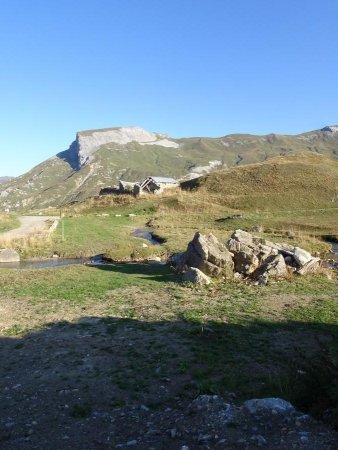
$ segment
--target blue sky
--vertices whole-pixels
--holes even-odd
[[[164,132],[174,137],[191,136],[219,136],[236,132],[264,134],[271,132],[293,134],[337,123],[338,91],[338,1],[284,0],[95,0],[1,0],[0,9],[0,175],[18,175],[51,156],[67,148],[78,130],[115,126],[138,125],[152,131]]]

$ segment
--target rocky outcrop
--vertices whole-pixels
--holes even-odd
[[[0,263],[7,263],[18,262],[20,261],[20,257],[18,253],[14,250],[12,249],[0,249]]]
[[[234,257],[234,261],[235,271],[245,275],[249,275],[255,271],[270,255],[278,255],[278,250],[273,243],[260,238],[253,237],[250,233],[240,230],[236,230],[228,241],[226,245],[229,251],[233,253]]]
[[[281,279],[286,277],[293,272],[302,275],[317,272],[321,266],[321,259],[313,256],[305,250],[285,243],[276,243],[254,236],[247,232],[238,229],[231,236],[224,247],[213,234],[203,235],[197,232],[184,253],[176,254],[172,256],[169,262],[176,268],[179,273],[183,273],[183,280],[199,284],[209,284],[210,280],[206,280],[203,276],[207,274],[216,277],[222,276],[227,279],[235,277],[237,279],[250,278],[258,281],[257,285],[265,285],[269,278]]]
[[[166,135],[151,132],[139,127],[118,127],[114,128],[102,129],[78,132],[76,136],[76,140],[72,143],[68,151],[68,159],[71,159],[71,165],[77,170],[91,160],[94,153],[103,145],[111,143],[114,144],[125,145],[132,142],[136,142],[142,145],[156,145],[164,147],[170,147],[177,148],[180,146],[176,142],[169,140]]]
[[[284,243],[276,243],[254,236],[247,232],[240,230],[236,230],[228,241],[226,245],[228,249],[233,255],[235,270],[240,274],[260,280],[264,284],[268,277],[283,278],[287,276],[289,272],[295,272],[301,275],[317,272],[321,265],[321,260],[312,256],[310,253],[303,249]]]
[[[322,131],[334,134],[338,133],[338,125],[335,125],[331,126],[327,126],[321,129],[321,131]]]
[[[223,244],[221,244],[213,234],[203,235],[197,231],[192,241],[188,245],[186,252],[175,256],[172,260],[172,262],[180,273],[185,271],[190,267],[196,268],[209,275],[216,276],[214,277],[223,276],[226,278],[232,278],[234,265],[233,266],[232,255]]]

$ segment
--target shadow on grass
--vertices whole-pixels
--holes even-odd
[[[199,394],[219,394],[227,398],[230,392],[235,394],[238,401],[254,397],[274,396],[288,399],[301,409],[321,416],[324,411],[330,410],[333,418],[338,403],[337,358],[338,327],[334,325],[315,325],[311,323],[288,322],[281,324],[260,322],[244,325],[193,321],[182,317],[172,321],[149,322],[112,316],[98,317],[88,316],[73,322],[62,321],[49,323],[42,330],[28,331],[15,326],[6,330],[6,337],[0,337],[0,440],[3,450],[28,448],[25,439],[29,436],[29,448],[73,448],[101,448],[94,443],[104,436],[111,435],[110,445],[119,443],[119,430],[132,424],[132,417],[121,416],[119,427],[108,419],[112,411],[124,405],[147,405],[150,409],[184,406]],[[142,274],[147,269],[142,265],[103,267],[100,270],[137,270]],[[28,434],[27,422],[36,421],[40,432]],[[170,448],[170,436],[163,430],[163,448]],[[5,434],[1,433],[14,419],[15,427]],[[158,267],[158,276],[169,276],[164,269]],[[67,446],[63,437],[67,435]]]
[[[121,273],[134,276],[136,275],[141,278],[145,278],[148,280],[152,280],[157,281],[162,283],[173,282],[177,281],[178,279],[177,275],[171,270],[169,266],[165,265],[158,264],[140,263],[114,263],[110,264],[101,264],[88,266],[94,269],[105,271],[117,273]],[[143,274],[146,277],[142,277]]]

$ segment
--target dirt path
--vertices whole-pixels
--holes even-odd
[[[55,216],[21,216],[19,219],[21,223],[21,226],[17,228],[0,234],[0,239],[9,241],[15,239],[19,238],[23,238],[35,233],[40,232],[47,228],[48,224],[47,223],[48,219],[52,221],[58,218]]]

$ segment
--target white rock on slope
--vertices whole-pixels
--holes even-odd
[[[116,128],[79,132],[76,139],[77,145],[77,151],[80,165],[85,164],[98,149],[104,144],[113,143],[124,145],[134,141],[142,144],[159,145],[166,147],[177,147],[177,144],[166,139],[163,139],[164,135],[160,135],[155,133],[149,132],[139,127],[122,127],[120,128]]]

